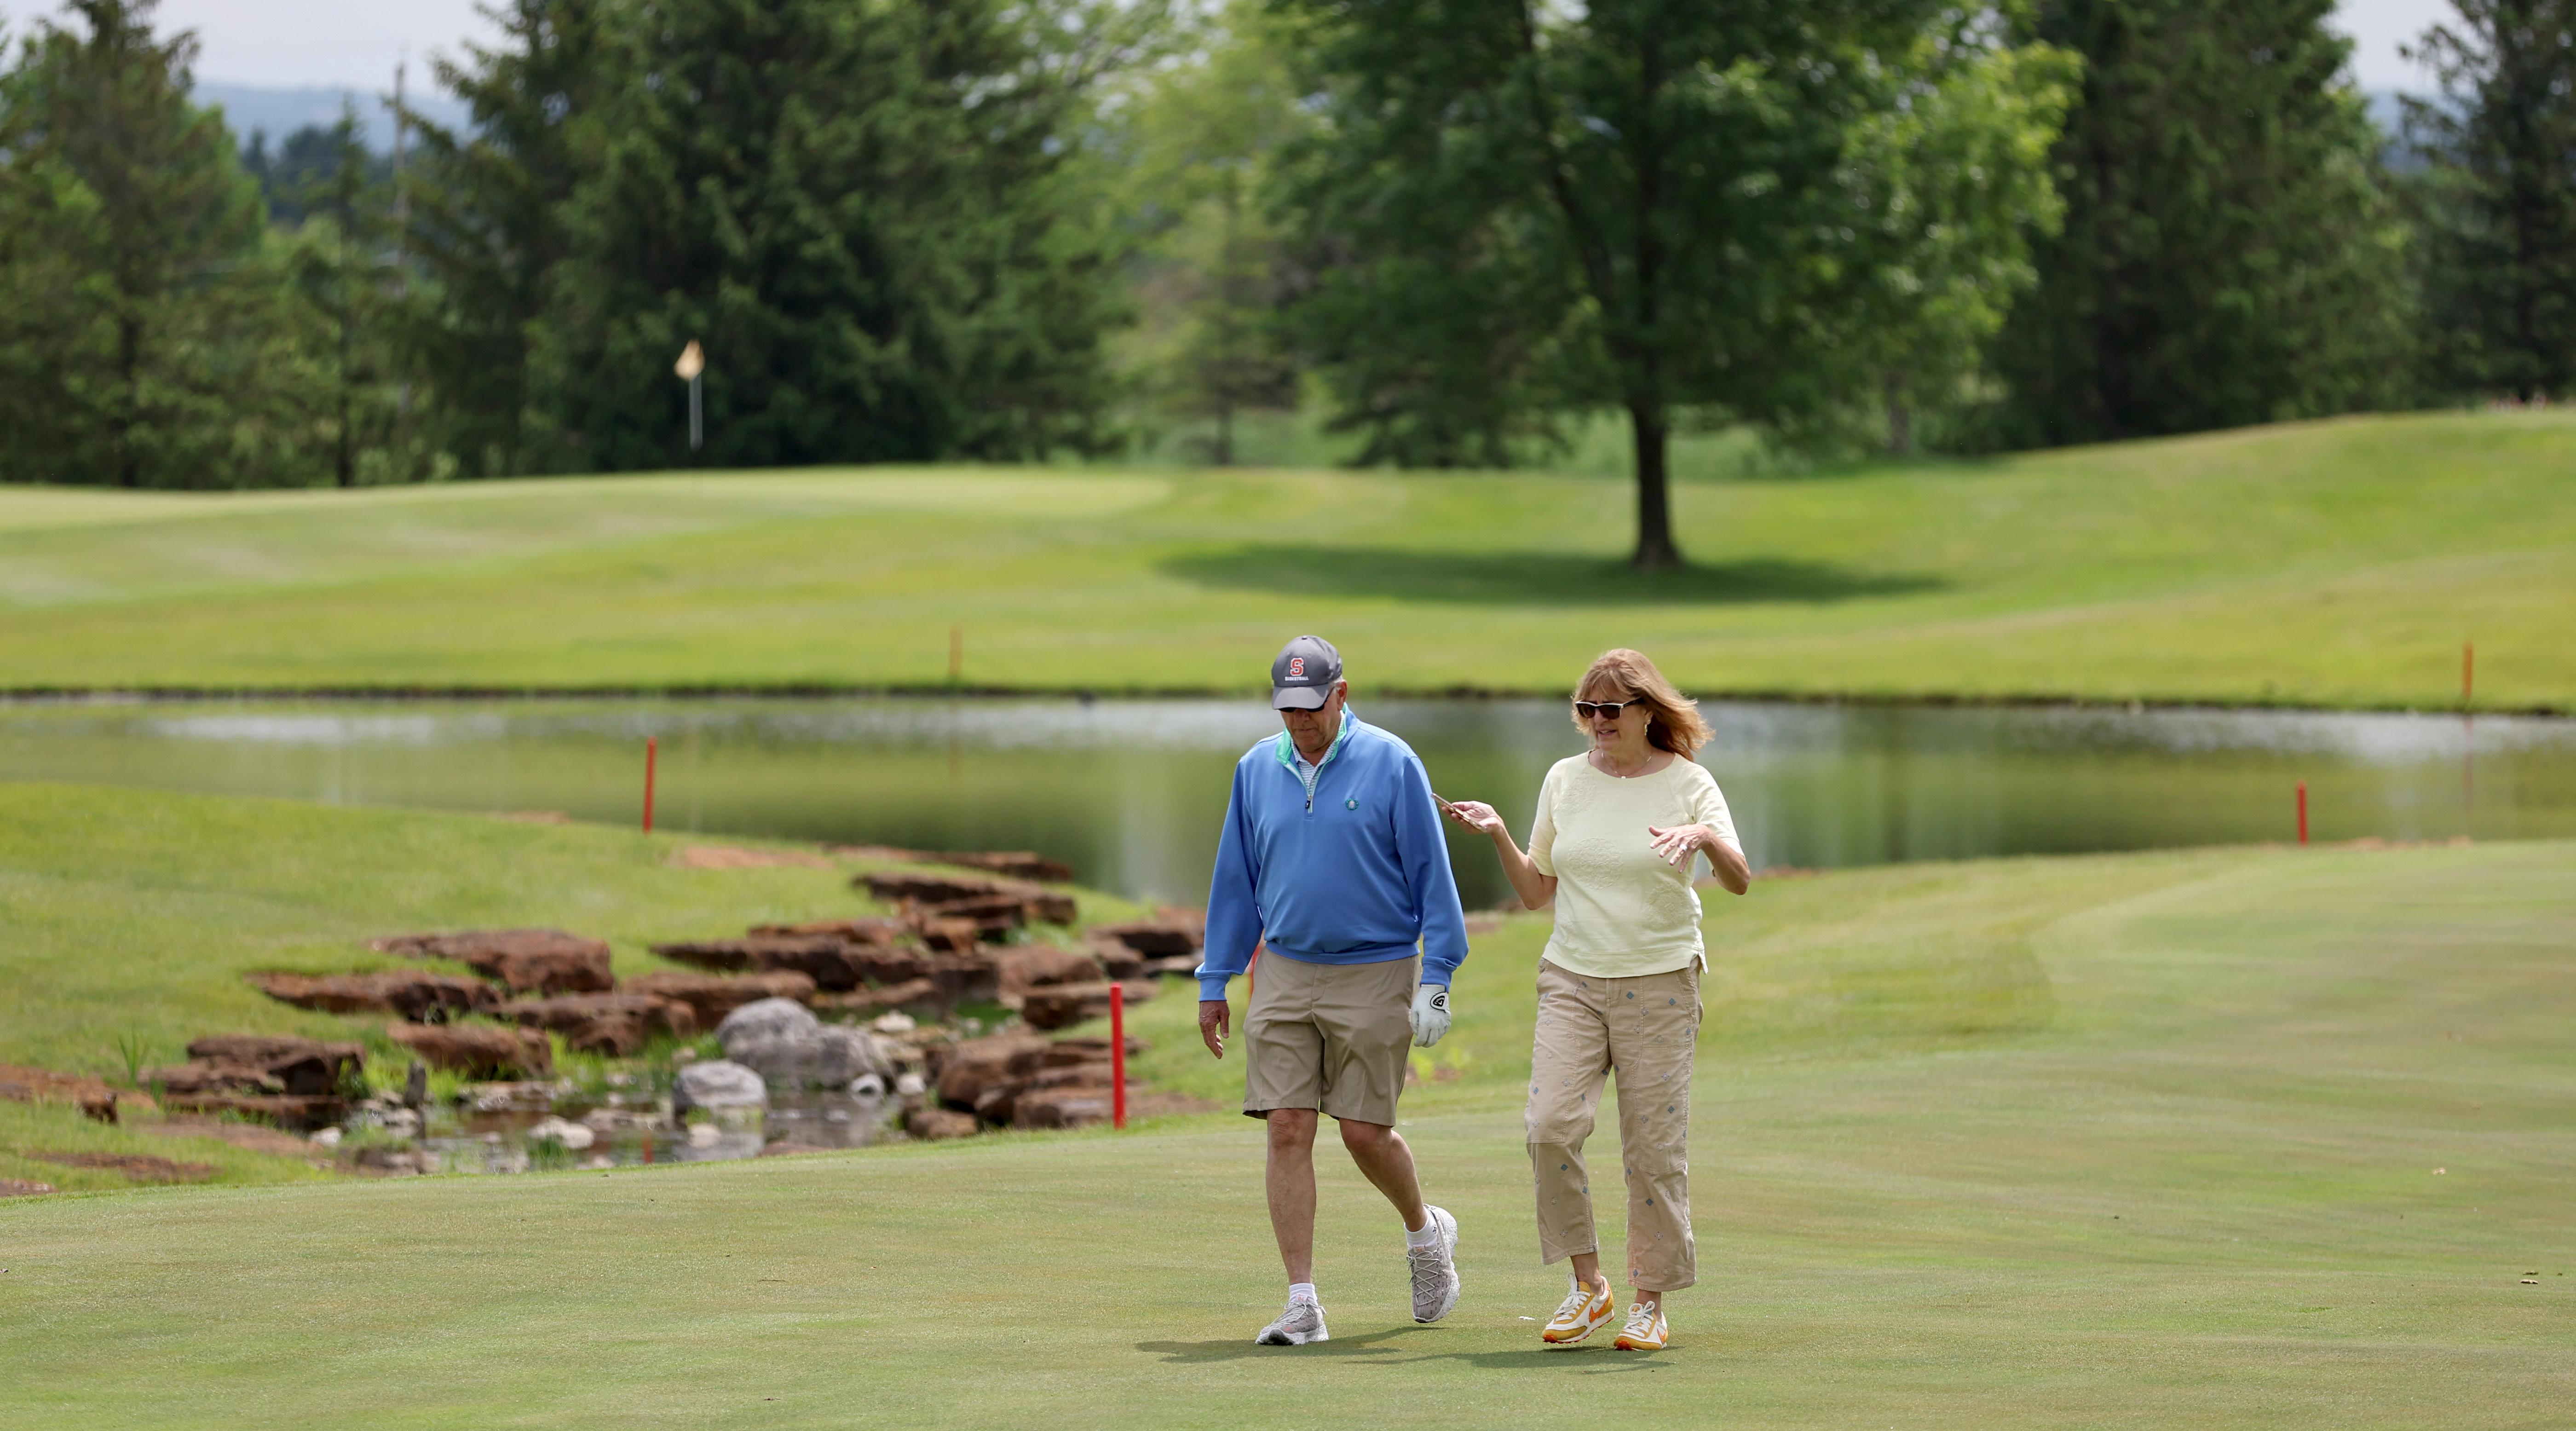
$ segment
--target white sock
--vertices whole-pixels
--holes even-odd
[[[1425,1225],[1419,1229],[1408,1229],[1406,1235],[1408,1249],[1430,1246],[1438,1241],[1437,1220],[1426,1213]]]
[[[1292,1304],[1300,1301],[1320,1306],[1314,1283],[1308,1282],[1291,1283],[1289,1291],[1289,1299]]]

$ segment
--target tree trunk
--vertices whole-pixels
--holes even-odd
[[[1629,403],[1634,443],[1638,498],[1638,540],[1631,564],[1639,571],[1655,571],[1681,566],[1684,560],[1673,540],[1670,527],[1668,469],[1669,428],[1661,405],[1641,400]]]
[[[1905,399],[1905,390],[1897,374],[1891,371],[1883,375],[1884,410],[1887,427],[1886,447],[1889,454],[1901,457],[1911,455],[1913,447],[1910,408]]]

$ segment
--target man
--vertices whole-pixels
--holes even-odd
[[[1431,787],[1420,760],[1401,739],[1363,724],[1349,709],[1339,653],[1320,637],[1300,636],[1272,664],[1273,701],[1286,729],[1254,746],[1238,763],[1210,895],[1199,1013],[1203,1042],[1220,1059],[1231,1024],[1226,985],[1262,950],[1245,1019],[1246,1114],[1268,1124],[1268,1208],[1290,1286],[1288,1306],[1255,1340],[1261,1345],[1300,1345],[1329,1339],[1311,1274],[1316,1196],[1311,1152],[1320,1114],[1333,1115],[1353,1161],[1403,1216],[1415,1319],[1428,1324],[1447,1315],[1458,1297],[1455,1218],[1422,1200],[1410,1149],[1394,1128],[1409,1042],[1434,1045],[1450,1026],[1447,986],[1467,951],[1464,920]]]

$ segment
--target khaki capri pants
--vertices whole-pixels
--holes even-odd
[[[1666,1291],[1692,1286],[1696,1279],[1687,1185],[1689,1087],[1701,1011],[1698,967],[1625,979],[1578,976],[1542,958],[1538,976],[1538,1008],[1525,1128],[1533,1168],[1543,1266],[1571,1255],[1599,1251],[1583,1146],[1593,1128],[1606,1075],[1617,1069],[1621,1154],[1626,1185],[1628,1281],[1643,1291]]]

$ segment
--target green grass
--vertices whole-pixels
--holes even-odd
[[[1648,578],[1624,571],[1632,493],[1613,475],[997,469],[866,469],[458,484],[431,489],[202,495],[0,490],[0,688],[928,688],[946,682],[951,628],[963,628],[966,684],[1013,689],[1251,690],[1283,636],[1317,629],[1342,645],[1361,691],[1558,691],[1603,647],[1632,643],[1700,693],[2185,700],[2342,706],[2444,706],[2457,700],[2461,641],[2478,642],[2480,703],[2493,708],[2576,707],[2576,647],[2562,638],[2576,603],[2576,418],[2557,413],[2360,418],[1962,463],[1871,464],[1809,477],[1683,482],[1674,499],[1690,570]]]
[[[2576,1064],[2564,1036],[2576,996],[2576,844],[2381,851],[2222,850],[1892,868],[1770,883],[1712,906],[1710,1008],[1692,1110],[1702,1284],[1675,1297],[1676,1345],[1658,1357],[1538,1350],[1534,1332],[1563,1283],[1536,1263],[1517,1119],[1541,916],[1481,936],[1457,987],[1458,1027],[1404,1113],[1432,1195],[1461,1215],[1466,1299],[1439,1327],[1410,1324],[1391,1219],[1338,1154],[1325,1158],[1318,1272],[1337,1335],[1323,1348],[1258,1352],[1245,1344],[1280,1293],[1260,1198],[1258,1133],[1231,1112],[1175,1119],[1120,1135],[1016,1136],[765,1162],[523,1176],[93,1193],[0,1204],[0,1421],[24,1426],[1211,1425],[1527,1426],[1554,1420],[1687,1426],[2537,1426],[2561,1424],[2575,1387],[2576,1247],[2564,1206],[2576,1165]],[[0,869],[7,870],[2,1058],[33,1048],[106,1069],[107,1003],[223,1005],[227,965],[259,960],[346,962],[348,938],[394,924],[544,918],[617,935],[846,899],[817,871],[673,871],[643,837],[605,829],[120,792],[0,789]],[[1237,1071],[1190,1052],[1186,994],[1139,1007],[1158,1079],[1228,1097]],[[233,1023],[276,1028],[332,1020],[248,1004]]]

